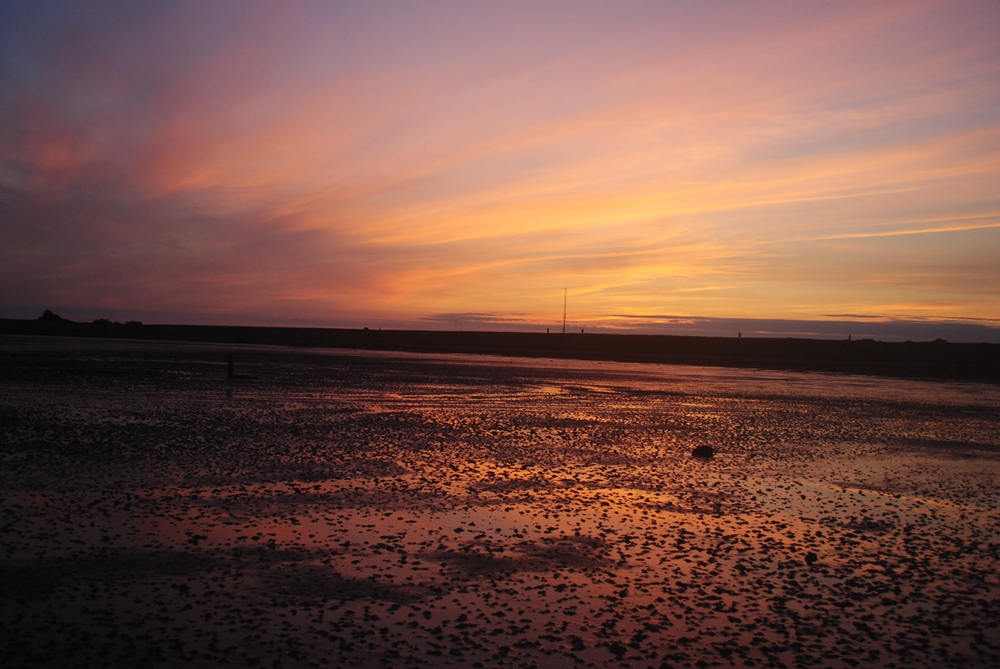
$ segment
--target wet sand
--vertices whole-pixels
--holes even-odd
[[[771,666],[991,667],[1000,664],[1000,387],[988,384],[916,381],[828,374],[618,363],[83,340],[7,336],[0,338],[0,652],[9,667],[260,666],[650,667]],[[258,379],[226,381],[226,355],[233,353],[240,372]],[[705,444],[716,450],[714,459],[695,459],[690,451]]]

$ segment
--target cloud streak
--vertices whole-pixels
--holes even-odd
[[[997,269],[1000,159],[1000,10],[992,3],[923,2],[899,6],[868,3],[584,6],[558,3],[493,6],[261,3],[248,8],[197,3],[155,8],[124,3],[25,5],[0,8],[0,277],[2,315],[33,316],[40,308],[142,314],[144,320],[368,324],[434,322],[437,314],[478,314],[538,326],[558,320],[565,284],[581,321],[633,327],[625,313],[678,313],[696,318],[822,319],[828,313],[915,314],[937,319],[1000,318]]]

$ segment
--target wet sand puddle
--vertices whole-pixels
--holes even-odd
[[[0,650],[11,666],[652,666],[995,666],[1000,659],[999,499],[996,492],[998,407],[995,389],[886,381],[885,400],[853,378],[794,375],[797,396],[783,395],[781,379],[723,370],[717,385],[710,370],[623,366],[453,359],[446,356],[359,356],[256,350],[258,383],[236,386],[215,380],[212,356],[194,347],[155,353],[191,374],[132,378],[124,391],[93,380],[136,362],[121,352],[115,361],[96,355],[75,374],[38,375],[48,351],[4,371],[2,456]],[[691,447],[708,443],[719,452],[710,462],[690,458]]]

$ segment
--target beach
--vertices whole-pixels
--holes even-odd
[[[0,652],[9,667],[257,666],[262,667],[637,667],[774,666],[991,667],[1000,664],[1000,386],[988,383],[920,380],[805,371],[476,355],[3,335],[0,341]],[[714,457],[692,457],[698,446],[711,446]],[[241,378],[226,378],[230,355]]]

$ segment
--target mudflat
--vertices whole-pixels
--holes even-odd
[[[995,667],[1000,663],[1000,386],[970,382],[936,382],[823,373],[546,359],[12,336],[0,338],[0,655],[9,667],[261,666],[650,667],[763,666]],[[226,380],[229,354],[242,377]],[[712,447],[712,458],[691,456],[701,446]]]

